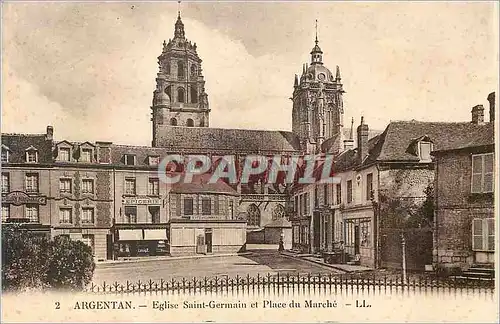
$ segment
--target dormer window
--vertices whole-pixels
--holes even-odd
[[[9,161],[9,155],[10,151],[8,147],[4,145],[2,145],[1,154],[1,163],[8,163]]]
[[[82,148],[81,151],[80,156],[80,160],[81,162],[85,162],[89,163],[92,162],[92,149],[88,148]]]
[[[136,163],[136,156],[131,154],[125,154],[124,157],[124,164],[127,165],[135,165]]]
[[[26,150],[26,162],[29,163],[38,163],[38,153],[37,149],[32,146]]]
[[[430,137],[426,135],[424,135],[417,138],[413,139],[406,150],[406,152],[414,156],[419,159],[419,162],[423,163],[427,163],[432,162],[431,153],[433,149],[433,143]]]
[[[60,149],[59,147],[58,160],[60,161],[69,162],[70,160],[71,153],[71,149],[70,148],[62,147]]]
[[[431,152],[433,147],[432,142],[424,141],[420,141],[418,145],[418,152],[420,160],[420,162],[431,162]]]
[[[159,164],[159,160],[160,160],[159,156],[149,156],[148,160],[148,164],[151,166],[155,166]]]

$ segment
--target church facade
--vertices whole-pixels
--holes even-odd
[[[233,155],[241,164],[247,155],[286,156],[313,153],[339,154],[343,149],[343,90],[339,67],[332,73],[323,63],[323,54],[317,39],[311,53],[311,62],[303,65],[302,75],[294,77],[292,119],[292,131],[277,131],[215,128],[210,127],[210,107],[203,74],[201,58],[197,55],[197,45],[187,39],[180,13],[175,24],[174,37],[164,44],[158,60],[159,67],[151,108],[152,146],[119,145],[107,142],[83,143],[66,140],[54,140],[54,130],[49,125],[46,134],[2,134],[2,222],[9,223],[23,221],[51,236],[64,234],[92,245],[97,260],[130,256],[168,254],[174,243],[176,255],[206,252],[209,240],[212,252],[235,252],[243,249],[245,243],[278,243],[280,236],[292,247],[292,225],[289,218],[294,208],[290,202],[292,186],[282,184],[268,184],[260,177],[246,184],[222,185],[207,193],[202,187],[196,189],[179,187],[174,189],[158,181],[158,162],[168,154],[201,154],[210,156],[212,160],[225,155]]]

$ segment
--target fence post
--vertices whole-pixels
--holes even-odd
[[[405,248],[406,244],[403,230],[401,234],[402,246],[402,261],[403,277],[403,281],[405,285],[407,281],[406,264],[406,250]]]

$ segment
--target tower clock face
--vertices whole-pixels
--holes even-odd
[[[318,76],[318,78],[320,81],[324,81],[326,77],[324,73],[320,73]]]

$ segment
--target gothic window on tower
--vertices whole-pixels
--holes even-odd
[[[171,118],[170,121],[170,125],[173,126],[177,126],[177,119],[175,118]]]
[[[189,118],[187,120],[187,125],[188,127],[192,127],[194,126],[194,122],[193,119]]]
[[[198,98],[196,86],[192,85],[190,89],[191,89],[190,98],[191,96],[191,103],[198,103]]]
[[[181,80],[185,78],[185,73],[184,62],[180,61],[179,60],[177,65],[178,67],[178,75],[177,73],[178,79],[180,79]]]
[[[172,95],[171,86],[167,86],[165,89],[165,92],[169,97],[172,102]]]
[[[191,72],[191,76],[196,76],[197,74],[197,70],[196,65],[191,65],[191,70],[190,68]]]
[[[177,101],[180,103],[184,103],[185,101],[185,92],[184,88],[178,88],[177,93]]]
[[[165,68],[165,72],[166,74],[170,74],[171,70],[171,68],[170,63],[166,63]]]

